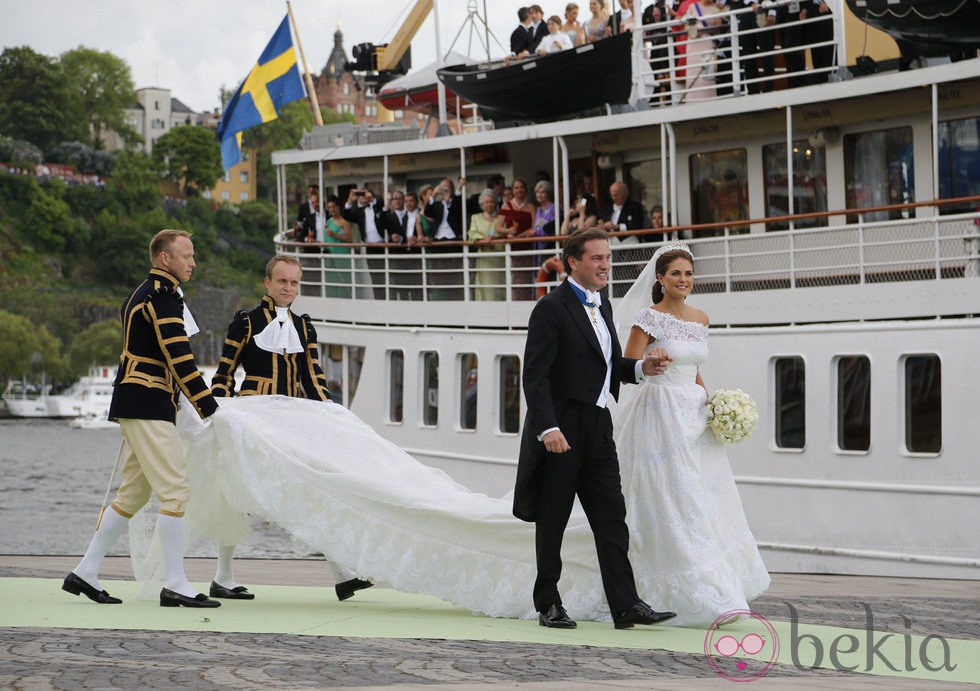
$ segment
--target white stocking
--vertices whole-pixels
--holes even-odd
[[[239,586],[234,577],[233,564],[235,545],[218,545],[217,569],[214,578],[215,583],[229,589],[232,589]]]
[[[98,529],[94,535],[82,559],[74,569],[74,573],[97,590],[103,590],[98,577],[99,570],[102,560],[112,547],[128,524],[128,519],[123,516],[110,506],[104,512]]]
[[[165,587],[174,592],[190,597],[195,597],[199,592],[188,583],[183,564],[183,546],[185,527],[183,518],[164,514],[158,516],[157,526],[167,574]]]

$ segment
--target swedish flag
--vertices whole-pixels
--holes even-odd
[[[226,171],[241,160],[241,145],[242,131],[277,118],[282,107],[287,103],[303,98],[305,94],[294,50],[287,15],[284,19],[254,66],[226,107],[217,131],[220,142],[223,165]]]

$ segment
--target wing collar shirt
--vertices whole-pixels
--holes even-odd
[[[365,224],[364,235],[366,242],[371,243],[382,243],[383,239],[376,226],[374,208],[371,204],[363,207]]]
[[[184,298],[183,290],[178,286],[176,289],[177,294],[181,297],[183,304],[183,319],[185,331],[188,338],[200,332],[200,330]]]

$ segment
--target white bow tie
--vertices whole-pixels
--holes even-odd
[[[586,301],[596,307],[601,306],[601,295],[597,292],[590,291],[586,290],[585,295]]]
[[[185,301],[183,304],[183,315],[182,317],[184,324],[186,335],[190,337],[200,332],[199,326],[198,326]],[[183,290],[178,286],[175,291],[183,298]]]

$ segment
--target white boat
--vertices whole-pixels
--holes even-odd
[[[44,384],[37,386],[29,383],[25,380],[10,380],[2,396],[3,401],[9,414],[14,417],[44,417],[48,416],[46,402],[50,385]]]
[[[836,67],[807,71],[824,75],[820,83],[748,96],[737,50],[720,59],[734,75],[734,95],[682,98],[700,87],[673,82],[668,93],[654,94],[642,28],[634,39],[634,99],[640,110],[423,140],[273,153],[280,190],[278,252],[295,254],[306,268],[296,310],[313,315],[332,391],[375,429],[425,463],[440,467],[474,490],[500,496],[513,487],[524,402],[520,387],[521,358],[535,290],[543,252],[513,243],[492,254],[462,244],[456,253],[384,251],[384,270],[369,269],[360,248],[348,256],[286,241],[294,209],[287,207],[287,169],[297,167],[328,195],[353,186],[408,190],[445,178],[467,177],[467,195],[479,191],[490,174],[533,179],[536,170],[547,169],[565,200],[580,175],[590,174],[600,195],[613,180],[623,180],[646,209],[661,204],[672,227],[627,243],[614,242],[611,293],[614,306],[665,235],[687,237],[696,258],[697,284],[691,302],[711,315],[711,359],[702,373],[710,388],[741,387],[759,402],[761,420],[755,436],[729,450],[748,517],[770,570],[979,579],[980,575],[980,468],[975,455],[980,442],[980,387],[975,385],[980,327],[980,58],[846,80]],[[845,55],[841,2],[833,3],[838,54]],[[482,300],[485,280],[501,275],[497,299]],[[488,275],[485,259],[497,258],[506,270]]]
[[[49,395],[46,400],[47,412],[48,417],[106,419],[112,395],[115,368],[108,366],[91,366],[88,375],[82,377],[59,395]]]

